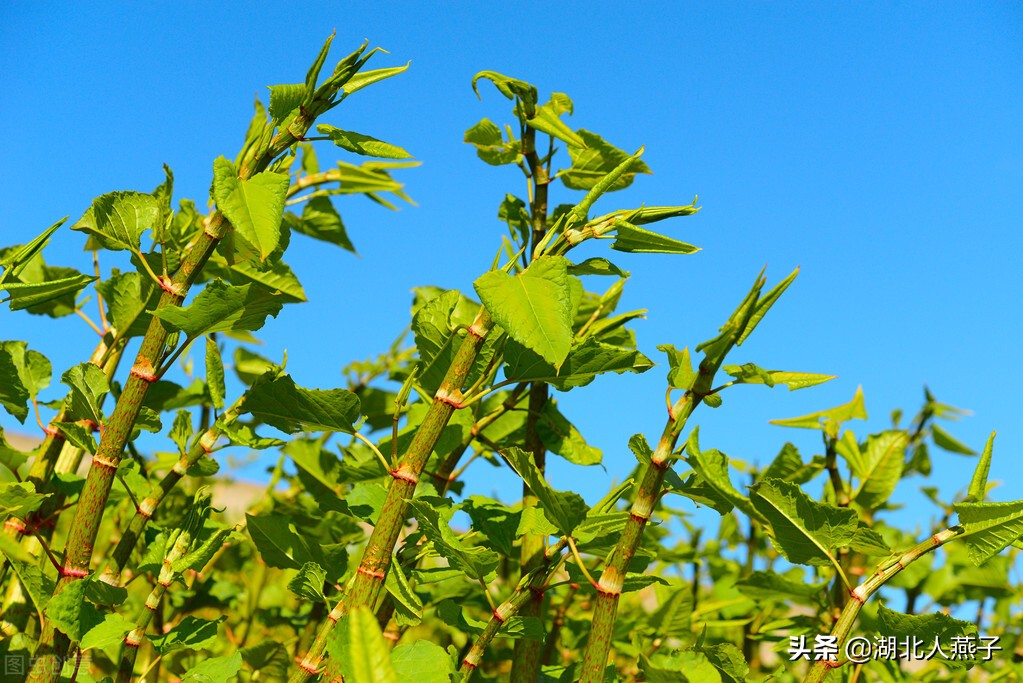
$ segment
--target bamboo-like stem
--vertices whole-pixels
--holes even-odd
[[[842,651],[846,640],[851,632],[860,611],[865,602],[890,579],[914,562],[930,552],[959,536],[965,533],[964,527],[956,526],[944,530],[934,535],[905,553],[897,559],[890,559],[879,565],[876,571],[867,579],[850,593],[851,599],[846,605],[831,631],[831,635],[836,637],[838,651]],[[832,669],[841,666],[842,662],[822,661],[817,661],[804,678],[802,683],[822,683]]]
[[[613,629],[622,588],[629,565],[639,545],[643,531],[652,514],[660,495],[665,473],[672,463],[672,454],[680,434],[692,413],[710,391],[712,380],[723,358],[724,353],[716,362],[702,362],[692,389],[686,391],[670,409],[668,418],[650,462],[646,467],[626,525],[597,584],[597,603],[591,623],[591,631],[584,654],[581,676],[582,683],[598,683],[602,680],[613,635]]]
[[[72,523],[55,594],[59,594],[69,584],[88,576],[95,540],[121,455],[134,427],[143,402],[164,354],[169,332],[155,315],[148,328],[121,395],[106,425],[96,454],[93,459]],[[280,129],[265,143],[245,151],[239,168],[239,179],[247,180],[266,169],[280,155],[305,136],[319,114],[335,105],[334,98],[344,83],[344,74],[339,70],[317,90],[309,107],[304,107],[286,129]],[[163,292],[155,310],[180,306],[192,285],[216,247],[232,227],[218,209],[205,222],[203,232],[186,252],[178,270],[170,282],[160,281]],[[39,642],[33,666],[28,679],[31,683],[56,682],[60,674],[59,660],[66,654],[69,644],[67,637],[48,623]],[[348,79],[362,65],[358,61],[361,50],[349,58]]]
[[[548,549],[541,559],[541,565],[534,570],[528,581],[524,579],[509,598],[495,609],[483,632],[479,635],[464,658],[460,670],[464,683],[468,683],[473,673],[481,663],[483,654],[503,624],[511,617],[521,613],[535,599],[534,595],[542,595],[550,581],[561,565],[562,551],[568,544],[568,538],[563,538]]]
[[[120,683],[131,683],[134,666],[140,646],[144,640],[146,631],[155,613],[159,609],[164,595],[171,582],[171,577],[165,580],[163,568],[158,581],[151,591],[145,602],[144,607],[136,622],[135,628],[125,636],[116,681]],[[165,559],[164,568],[169,564]]]
[[[135,514],[111,554],[111,565],[104,569],[100,577],[101,581],[114,586],[119,585],[121,574],[145,527],[165,497],[178,483],[192,466],[212,451],[224,428],[236,420],[241,413],[245,398],[244,394],[225,412],[221,418],[197,439],[187,453],[181,456],[169,472],[156,484],[152,486],[146,498],[138,503]]]
[[[547,214],[549,179],[536,151],[536,129],[530,127],[523,121],[521,135],[524,159],[527,165],[529,178],[534,188],[530,203],[531,229],[531,249],[527,250],[527,254],[535,255],[547,232]],[[542,477],[545,471],[546,450],[537,430],[540,414],[547,402],[549,395],[549,386],[541,381],[530,384],[528,411],[525,427],[525,446]],[[543,651],[543,642],[523,638],[516,641],[514,645],[510,683],[531,683],[538,679]],[[520,552],[520,572],[524,576],[544,565],[546,538],[543,534],[525,533],[521,539]],[[531,600],[523,606],[522,615],[541,618],[543,603],[542,593],[533,592]],[[523,511],[538,506],[539,500],[524,482],[522,505]]]
[[[405,522],[409,499],[413,497],[418,480],[441,433],[460,404],[461,392],[474,362],[493,324],[491,317],[485,309],[481,308],[463,339],[454,359],[408,449],[398,465],[391,473],[392,479],[377,523],[373,530],[352,584],[334,607],[322,625],[316,639],[290,679],[291,683],[302,683],[319,674],[324,658],[328,639],[336,623],[353,609],[360,606],[374,607],[389,568],[393,549]]]

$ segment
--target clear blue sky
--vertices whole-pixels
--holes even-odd
[[[492,69],[571,96],[577,108],[570,125],[596,131],[626,150],[645,145],[653,173],[597,208],[686,202],[699,193],[701,214],[674,222],[671,234],[704,247],[696,256],[614,256],[632,275],[623,306],[651,311],[636,327],[641,349],[660,363],[656,344],[694,345],[713,334],[765,263],[772,282],[800,264],[802,276],[734,360],[775,368],[837,374],[831,384],[795,393],[742,386],[725,394],[722,409],[697,412],[703,444],[764,465],[789,438],[808,456],[820,447],[816,435],[767,425],[767,421],[844,403],[863,385],[873,430],[884,428],[891,408],[916,411],[926,382],[940,399],[975,412],[950,431],[978,450],[992,428],[999,431],[992,477],[1005,483],[994,495],[1001,501],[1023,497],[1017,471],[1022,442],[1019,346],[1023,196],[1023,38],[1023,7],[1016,3],[435,3],[5,3],[0,12],[0,92],[7,153],[0,169],[0,244],[23,243],[66,213],[77,219],[97,194],[120,189],[151,190],[162,178],[161,163],[175,169],[177,196],[205,200],[215,156],[235,154],[251,114],[252,97],[271,84],[300,81],[323,40],[336,27],[336,59],[366,39],[391,51],[372,60],[377,67],[413,61],[408,73],[360,93],[323,120],[407,147],[423,165],[399,175],[419,205],[393,214],[357,197],[339,203],[360,258],[296,236],[288,258],[305,285],[311,303],[286,308],[262,333],[271,358],[288,348],[289,368],[301,385],[342,386],[341,365],[383,349],[407,322],[411,287],[425,283],[470,290],[499,244],[498,205],[505,192],[525,193],[517,170],[484,166],[462,141],[463,131],[483,117],[509,121],[508,103],[487,85],[479,103],[468,86],[475,71]],[[663,424],[664,368],[636,377],[611,376],[563,398],[563,409],[605,453],[607,470],[551,466],[555,486],[581,488],[592,501],[634,464],[624,445],[635,431],[654,437]],[[93,334],[74,316],[54,323],[1,311],[0,338],[28,338],[61,369],[85,359]],[[936,468],[946,499],[967,481],[975,461],[937,452]],[[80,234],[64,231],[46,253],[49,262],[88,270]],[[905,518],[926,527],[934,511],[906,488],[900,498],[918,507]],[[518,488],[509,482],[481,486],[510,497]]]

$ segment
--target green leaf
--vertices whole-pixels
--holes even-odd
[[[205,334],[224,331],[253,331],[262,328],[267,316],[276,317],[284,304],[282,296],[257,285],[231,286],[217,279],[210,281],[187,307],[163,307],[154,313],[169,331],[183,331],[189,339],[195,339]]]
[[[375,617],[368,608],[359,605],[347,616],[347,641],[343,655],[331,647],[330,654],[332,659],[342,662],[342,672],[346,683],[399,683],[400,680],[391,662],[389,646],[385,640]]]
[[[521,80],[505,76],[494,71],[485,70],[477,73],[472,80],[472,87],[475,94],[480,97],[477,87],[477,83],[481,78],[491,81],[501,94],[510,100],[517,97],[525,103],[527,107],[526,116],[532,115],[532,109],[538,101],[538,92],[534,85]]]
[[[412,155],[402,148],[366,135],[344,130],[325,124],[317,125],[317,131],[327,136],[339,147],[347,151],[366,156],[390,159],[410,159]]]
[[[714,645],[697,648],[718,671],[721,675],[723,683],[745,683],[749,668],[740,650],[733,643],[719,643]]]
[[[978,454],[976,452],[950,435],[946,431],[936,424],[931,423],[931,435],[935,445],[944,450],[953,453],[971,456]]]
[[[279,367],[274,363],[267,359],[242,347],[236,347],[233,358],[235,371],[239,379],[245,384],[250,386],[258,379],[263,376],[266,372]]]
[[[6,283],[2,288],[9,296],[10,309],[14,311],[27,309],[48,302],[66,295],[75,295],[88,284],[97,280],[95,276],[88,276],[73,271],[73,275],[36,283]]]
[[[27,391],[30,399],[36,398],[40,392],[50,385],[52,374],[52,367],[50,362],[43,354],[27,348],[27,343],[20,341],[5,341],[0,343],[0,352],[6,351],[16,367],[21,384]]]
[[[833,438],[837,438],[841,424],[852,419],[867,419],[867,413],[865,408],[862,387],[858,387],[853,398],[849,403],[833,408],[812,413],[799,417],[773,420],[769,423],[785,427],[816,429],[824,431]]]
[[[552,399],[545,402],[536,425],[537,434],[547,449],[551,452],[556,454],[577,465],[596,465],[601,463],[602,453],[598,448],[588,445],[579,430],[558,410],[556,401]]]
[[[578,264],[571,264],[568,268],[568,273],[575,276],[590,275],[602,275],[607,276],[612,275],[620,277],[628,277],[628,273],[606,259],[601,257],[592,257]]]
[[[181,649],[198,650],[207,647],[218,637],[219,625],[226,619],[226,615],[214,620],[206,620],[187,615],[177,625],[165,634],[152,636],[150,640],[154,648],[162,655]]]
[[[766,294],[762,296],[758,295],[755,307],[740,336],[735,344],[740,347],[758,325],[768,311],[797,277],[800,269],[798,267],[784,279],[777,284]]]
[[[274,121],[281,121],[300,106],[306,94],[306,84],[281,84],[273,86],[268,86],[270,91],[269,114]]]
[[[97,445],[91,429],[80,424],[72,422],[52,422],[51,425],[60,430],[67,440],[75,447],[86,451],[92,455],[96,455]]]
[[[234,165],[223,156],[214,161],[213,197],[217,205],[243,239],[257,249],[262,262],[278,248],[281,237],[280,226],[283,214],[284,204],[290,181],[288,175],[264,171],[247,180],[240,179]]]
[[[849,546],[852,550],[869,555],[880,556],[890,555],[892,550],[885,541],[881,534],[861,522],[849,544]]]
[[[791,391],[818,385],[835,378],[835,376],[812,373],[806,373],[766,370],[752,363],[747,363],[742,365],[728,365],[722,366],[722,370],[733,377],[736,384],[763,384],[773,388],[777,384],[786,385]]]
[[[949,642],[952,637],[963,635],[976,631],[976,627],[968,622],[955,619],[948,615],[941,612],[922,615],[912,615],[896,612],[879,603],[878,612],[879,631],[888,636],[894,636],[898,638],[916,638],[931,646],[937,640],[944,643]]]
[[[575,493],[557,491],[550,486],[536,467],[530,454],[516,447],[510,447],[503,452],[508,461],[538,499],[544,510],[545,514],[558,528],[562,534],[570,534],[585,519],[588,509],[582,497]]]
[[[317,562],[308,540],[297,533],[291,527],[289,518],[272,512],[271,514],[257,516],[246,514],[247,529],[263,560],[268,566],[283,569],[299,569],[304,563]]]
[[[397,646],[391,653],[391,661],[396,675],[396,679],[400,681],[414,681],[418,683],[449,683],[451,677],[455,672],[451,656],[439,645],[425,640],[417,640],[412,642]]]
[[[514,277],[502,271],[490,271],[475,281],[474,286],[481,300],[495,320],[514,340],[534,351],[557,368],[561,367],[571,349],[573,335],[572,328],[571,294],[567,267],[570,263],[563,257],[543,257],[536,260],[525,271]]]
[[[301,218],[289,213],[286,216],[288,223],[295,231],[321,241],[336,245],[350,252],[355,253],[355,249],[347,234],[346,230],[340,215],[337,211],[329,197],[321,196],[312,198],[305,203]]]
[[[690,638],[692,630],[691,626],[693,607],[692,589],[688,585],[682,586],[676,584],[670,587],[655,587],[655,593],[658,599],[658,607],[650,616],[646,624],[662,637]]]
[[[407,70],[412,62],[408,62],[403,66],[385,68],[359,72],[350,78],[341,88],[347,96],[355,92],[374,83],[390,78]]]
[[[98,624],[85,633],[79,645],[82,650],[100,649],[115,645],[121,642],[125,635],[136,626],[133,622],[116,613],[107,613],[102,622]]]
[[[258,265],[252,260],[237,261],[230,265],[227,275],[232,283],[240,285],[255,283],[262,286],[271,291],[276,291],[285,297],[284,302],[306,302],[306,295],[301,283],[287,264],[281,261]]]
[[[0,256],[0,265],[5,269],[0,279],[0,289],[3,289],[3,283],[18,277],[26,264],[33,260],[36,255],[40,254],[54,232],[69,218],[65,216],[27,244],[15,250],[10,250]]]
[[[234,680],[244,664],[241,652],[236,651],[232,655],[205,659],[200,663],[188,670],[182,678],[180,683],[227,683]]]
[[[691,389],[696,379],[697,375],[693,368],[688,348],[684,348],[680,353],[673,345],[660,345],[656,348],[668,355],[669,363],[668,383],[671,387],[685,391]]]
[[[28,482],[2,482],[0,486],[0,517],[12,516],[24,519],[28,515],[38,509],[50,494],[36,493],[32,484]]]
[[[29,453],[24,453],[12,447],[5,439],[2,427],[0,427],[0,465],[4,466],[13,472],[17,472],[18,470],[27,460]]]
[[[102,423],[102,416],[100,405],[103,397],[109,390],[109,386],[106,376],[100,368],[91,363],[82,363],[67,370],[62,376],[61,381],[70,388],[67,400],[71,415],[78,419],[87,419],[98,425]]]
[[[318,564],[314,562],[308,562],[303,564],[298,573],[288,584],[288,589],[298,596],[314,602],[326,604],[326,599],[323,590],[326,574],[325,570]]]
[[[577,190],[590,190],[609,173],[629,158],[629,154],[603,140],[599,135],[582,129],[576,132],[586,147],[569,145],[568,149],[572,164],[570,168],[559,170],[557,175],[567,188]],[[614,191],[623,189],[632,184],[635,175],[642,173],[647,174],[651,173],[649,167],[640,160],[636,160],[628,170],[604,191]]]
[[[81,219],[73,225],[71,229],[86,232],[95,237],[106,248],[112,250],[128,250],[139,253],[141,235],[145,230],[158,228],[161,214],[161,206],[159,201],[154,195],[135,192],[114,192],[100,196],[94,200],[91,207]]]
[[[212,403],[217,410],[223,410],[225,403],[225,396],[226,392],[224,370],[220,350],[216,342],[212,337],[208,336],[206,342],[205,362],[206,366],[206,380]]]
[[[45,615],[50,624],[76,642],[81,640],[83,635],[87,633],[104,621],[104,615],[97,607],[85,600],[86,592],[92,579],[86,579],[73,582],[68,584],[58,593],[50,599],[44,611]]]
[[[387,591],[392,597],[395,608],[395,619],[399,626],[404,627],[414,626],[420,624],[423,618],[423,604],[412,588],[397,558],[393,557],[390,570],[386,574],[384,584]]]
[[[441,507],[430,504],[426,499],[418,498],[408,502],[413,508],[420,528],[431,542],[438,553],[449,561],[450,566],[459,569],[472,578],[478,580],[487,580],[497,567],[500,558],[494,551],[478,546],[474,547],[466,546],[454,533],[450,527],[450,519],[454,511],[451,506]]]
[[[15,357],[17,352],[15,348],[0,347],[0,405],[23,424],[28,415],[28,403],[30,396],[28,389],[25,385]]]
[[[267,424],[287,433],[294,433],[298,431],[321,431],[354,433],[360,410],[359,398],[352,392],[342,389],[318,390],[299,387],[290,376],[284,375],[270,382],[266,382],[253,389],[245,401],[245,408],[254,416]]]
[[[630,253],[690,254],[700,251],[699,247],[641,228],[620,219],[615,221],[616,237],[610,248],[618,251]]]
[[[785,443],[775,458],[761,476],[762,479],[772,478],[783,479],[798,484],[803,484],[813,479],[824,467],[824,460],[822,456],[817,456],[808,463],[804,463],[796,447],[790,443]]]
[[[431,393],[435,393],[443,381],[447,371],[457,354],[464,332],[461,328],[469,327],[479,310],[479,304],[455,290],[442,291],[420,304],[426,293],[424,288],[416,290],[417,294],[412,326],[419,358],[417,379],[424,389]],[[466,383],[471,385],[487,370],[503,337],[498,334],[490,334],[484,342],[466,379]]]
[[[612,372],[619,374],[626,372],[642,373],[654,366],[653,362],[639,351],[610,345],[590,337],[580,344],[573,346],[561,367],[557,368],[529,349],[510,341],[505,348],[505,374],[507,379],[516,381],[545,382],[562,391],[586,385],[593,381],[597,375]]]
[[[225,544],[229,542],[234,533],[234,527],[216,529],[197,545],[193,543],[192,549],[187,553],[172,563],[172,569],[177,573],[182,573],[190,569],[200,573],[212,559],[215,554],[222,549]]]
[[[869,437],[866,451],[862,455],[862,462],[853,472],[860,480],[858,487],[851,498],[867,509],[874,509],[888,500],[902,477],[905,449],[909,441],[909,435],[903,431],[887,431]]]
[[[1009,545],[1023,537],[1023,499],[1018,501],[997,503],[954,503],[953,507],[964,529],[964,538],[969,551],[969,558],[975,565],[979,566],[996,555]]]
[[[732,484],[730,479],[728,459],[726,455],[715,449],[701,452],[698,442],[698,427],[694,427],[686,444],[687,462],[699,476],[723,498],[750,517],[762,523],[766,523],[765,517],[759,512],[748,498],[737,491]],[[679,492],[685,494],[684,490]]]
[[[20,547],[14,540],[4,534],[0,542],[0,550],[6,557],[10,566],[36,611],[42,618],[45,609],[55,590],[54,582],[49,579],[37,565],[34,558]]]
[[[525,118],[526,125],[549,135],[555,138],[578,148],[586,148],[586,143],[583,138],[569,128],[567,124],[560,118],[563,113],[573,114],[573,104],[566,94],[560,93],[552,93],[550,100],[545,104],[537,107],[532,117],[523,117],[520,113],[520,118]]]
[[[144,335],[151,320],[151,314],[146,311],[155,307],[158,300],[160,291],[148,277],[143,277],[137,272],[113,273],[111,278],[96,284],[96,288],[106,303],[108,320],[116,331],[119,338],[130,338]]]
[[[987,482],[989,474],[993,451],[993,445],[996,434],[993,430],[987,441],[985,447],[976,467],[968,489],[968,500],[971,502],[982,502],[986,496]]]
[[[777,479],[767,479],[752,486],[750,499],[753,505],[770,524],[772,540],[789,562],[821,566],[836,562],[831,550],[849,544],[858,526],[855,511],[815,502],[795,484]]]
[[[463,141],[476,147],[477,156],[486,163],[495,166],[513,164],[518,163],[522,157],[520,142],[513,138],[505,139],[500,128],[489,119],[485,118],[465,132]]]
[[[827,586],[826,582],[809,584],[799,580],[793,580],[784,575],[778,574],[772,571],[761,571],[757,570],[736,582],[736,587],[741,593],[759,601],[772,601],[783,602],[791,600],[798,600],[802,602],[808,602]]]
[[[516,531],[522,513],[492,499],[477,495],[472,495],[461,503],[462,510],[468,514],[472,522],[472,528],[485,534],[492,547],[500,553],[507,556],[511,556],[513,552],[513,545],[516,538]]]

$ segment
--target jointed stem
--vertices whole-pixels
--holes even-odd
[[[371,608],[375,606],[391,561],[392,553],[405,521],[409,500],[413,497],[419,478],[436,443],[459,403],[460,392],[493,323],[488,311],[481,308],[462,341],[460,347],[407,451],[391,474],[392,478],[378,521],[371,535],[353,582],[331,611],[306,655],[290,679],[292,683],[301,683],[320,673],[328,639],[336,623],[356,607],[366,606]]]
[[[889,580],[910,564],[932,551],[964,533],[965,529],[961,525],[941,531],[913,548],[897,559],[889,559],[882,563],[872,575],[850,593],[851,598],[841,613],[831,632],[835,636],[838,651],[843,651],[845,642],[851,632],[861,608],[869,598]],[[820,683],[825,680],[829,672],[840,664],[830,661],[822,660],[815,663],[803,680],[803,683]]]
[[[520,613],[525,606],[534,600],[536,595],[542,596],[544,591],[559,568],[563,559],[562,551],[568,543],[568,538],[563,538],[547,550],[544,556],[542,565],[534,570],[530,580],[518,586],[511,596],[493,611],[493,615],[463,660],[460,672],[464,677],[463,682],[467,683],[482,660],[483,653],[506,620]]]

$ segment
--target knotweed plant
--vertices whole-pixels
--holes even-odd
[[[630,153],[585,128],[575,129],[573,100],[489,70],[476,74],[473,91],[512,105],[507,121],[480,120],[463,139],[485,164],[521,170],[521,183],[497,202],[501,229],[490,264],[457,264],[471,284],[459,292],[425,285],[413,291],[410,328],[378,357],[345,365],[346,387],[314,388],[296,384],[284,361],[258,355],[255,334],[286,306],[305,302],[301,281],[284,259],[291,239],[313,239],[354,252],[337,204],[360,194],[388,208],[410,200],[395,176],[417,164],[404,148],[343,128],[343,100],[408,67],[366,68],[377,51],[362,46],[326,72],[329,38],[302,82],[271,86],[268,104],[259,102],[236,157],[213,159],[210,203],[175,198],[171,169],[152,192],[119,189],[96,198],[73,223],[66,218],[0,252],[0,298],[6,303],[0,345],[0,407],[25,426],[38,423],[39,446],[23,452],[0,436],[0,571],[3,680],[48,681],[569,681],[1018,680],[1023,670],[1019,580],[1012,567],[1023,543],[1023,501],[993,502],[988,480],[994,434],[979,456],[941,426],[960,412],[926,393],[922,410],[904,427],[897,411],[888,430],[866,436],[849,425],[867,416],[862,392],[848,404],[776,423],[820,432],[822,453],[805,457],[789,443],[762,469],[701,445],[696,419],[739,385],[804,389],[831,380],[831,375],[766,369],[743,356],[745,342],[798,277],[795,271],[771,284],[761,271],[716,334],[685,328],[658,348],[667,371],[660,433],[622,435],[620,457],[635,458],[634,472],[590,506],[578,492],[556,489],[544,475],[551,456],[587,468],[603,458],[559,406],[560,394],[653,368],[631,329],[646,311],[618,309],[629,277],[610,252],[692,255],[698,248],[665,232],[697,204],[620,206],[613,195],[650,171],[640,150]],[[891,498],[904,478],[930,476],[934,449],[978,460],[970,486],[958,494],[925,487],[938,519],[922,534],[893,526]],[[16,339],[20,316],[81,317],[99,339],[77,365],[56,372],[35,341]],[[218,452],[259,452],[272,462],[265,491],[239,520],[224,517]],[[46,264],[46,246],[54,239],[81,241],[90,257],[84,271]],[[465,482],[489,477],[518,482],[520,501],[463,494]],[[330,143],[351,156],[324,170],[314,149]],[[695,508],[719,512],[719,525],[695,525]],[[681,294],[722,283],[686,283]]]

